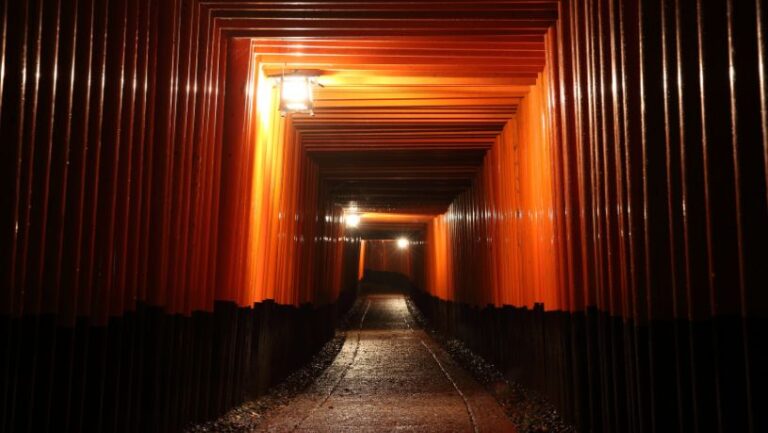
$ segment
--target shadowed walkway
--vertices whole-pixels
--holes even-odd
[[[332,364],[310,388],[287,405],[268,414],[259,431],[270,432],[388,432],[392,431],[433,432],[514,432],[514,428],[493,397],[451,360],[447,354],[422,330],[416,328],[403,296],[399,294],[379,294],[366,296],[342,349]]]

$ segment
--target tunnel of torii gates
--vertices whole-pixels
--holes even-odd
[[[365,269],[399,272],[410,278],[413,299],[436,328],[460,339],[518,381],[549,399],[581,431],[642,432],[768,432],[766,336],[768,241],[768,117],[766,93],[766,6],[763,0],[360,1],[90,0],[1,0],[0,29],[0,431],[170,432],[217,416],[287,376],[333,335],[336,318],[352,301]],[[312,112],[281,113],[281,82],[295,76],[312,77]],[[344,223],[353,213],[361,221],[355,229]],[[408,238],[408,249],[396,247],[400,236]]]

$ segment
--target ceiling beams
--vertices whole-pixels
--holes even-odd
[[[321,86],[315,90],[315,115],[292,114],[292,123],[308,155],[320,164],[321,176],[338,204],[355,203],[361,210],[427,214],[443,213],[455,197],[471,185],[485,154],[510,118],[515,116],[518,105],[545,64],[544,34],[557,17],[557,2],[551,1],[430,1],[233,2],[223,1],[206,2],[206,12],[215,18],[216,28],[230,36],[251,38],[253,60],[270,76],[297,70],[318,74]]]

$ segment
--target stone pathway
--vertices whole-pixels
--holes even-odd
[[[365,297],[358,317],[354,321],[342,349],[332,364],[306,392],[293,399],[288,405],[276,409],[269,413],[257,432],[339,433],[344,432],[440,432],[515,432],[514,427],[494,398],[464,370],[457,366],[429,335],[417,328],[409,312],[403,294],[378,294]]]

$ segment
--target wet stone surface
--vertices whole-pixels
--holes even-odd
[[[347,318],[347,324],[310,364],[270,391],[266,396],[244,403],[216,421],[191,427],[188,432],[481,432],[567,432],[556,413],[529,393],[507,382],[493,367],[454,340],[449,340],[424,329],[425,321],[402,294],[370,294],[359,299]]]
[[[514,428],[501,407],[487,391],[456,364],[444,350],[427,334],[417,326],[407,307],[405,297],[399,294],[381,294],[362,297],[363,307],[352,321],[345,343],[335,360],[313,385],[286,405],[269,412],[256,431],[263,432],[379,432],[402,431],[425,432],[514,432]]]
[[[451,358],[467,371],[493,395],[517,428],[518,433],[576,433],[576,429],[565,421],[551,403],[535,392],[530,390],[518,383],[507,379],[497,367],[475,353],[459,340],[449,338],[430,328],[428,322],[411,300],[407,298],[407,304],[413,321],[426,330],[432,338],[436,341],[450,354]]]

